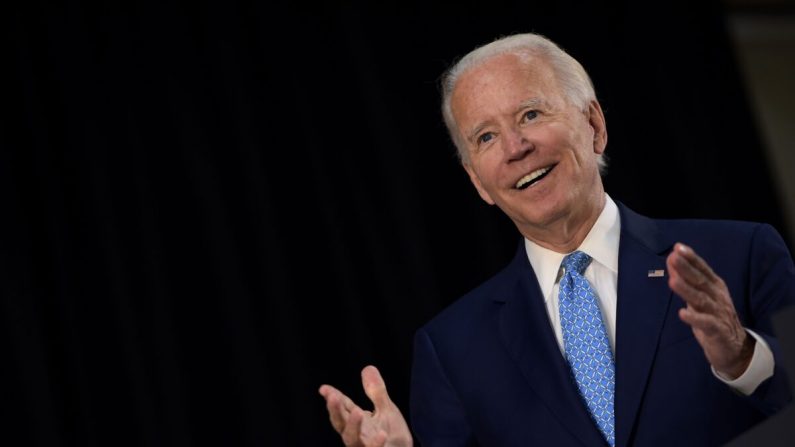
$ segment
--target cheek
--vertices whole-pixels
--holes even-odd
[[[476,171],[484,185],[497,185],[502,174],[501,161],[495,148],[492,148],[486,152],[479,154],[477,162],[477,167]]]

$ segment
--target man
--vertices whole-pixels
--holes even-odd
[[[795,267],[779,235],[767,225],[734,222],[650,219],[636,214],[605,194],[599,172],[607,140],[606,122],[590,81],[580,64],[545,38],[531,33],[502,38],[470,53],[448,71],[444,79],[443,115],[467,173],[483,201],[497,206],[510,217],[525,240],[513,261],[502,271],[452,305],[417,332],[412,377],[412,422],[417,438],[426,446],[470,446],[720,445],[784,406],[790,398],[770,325],[770,314],[795,300]],[[332,386],[321,386],[333,425],[347,445],[412,445],[411,432],[374,366],[362,371],[364,390],[375,406],[374,412],[364,411]]]

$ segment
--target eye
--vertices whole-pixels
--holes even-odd
[[[494,135],[494,134],[490,132],[488,132],[481,134],[477,139],[477,143],[480,144],[485,143],[493,139]]]
[[[535,110],[530,110],[526,112],[525,112],[522,117],[524,121],[529,121],[535,119],[539,113]]]

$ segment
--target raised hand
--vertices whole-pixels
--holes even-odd
[[[683,298],[687,305],[679,311],[679,319],[690,325],[710,364],[723,376],[731,380],[736,379],[747,369],[754,351],[755,341],[745,330],[739,320],[726,284],[692,248],[678,242],[666,261],[669,273],[669,285],[676,294]]]
[[[325,399],[331,423],[335,430],[341,435],[343,442],[346,446],[365,447],[410,447],[413,443],[410,431],[405,420],[398,408],[391,400],[388,395],[385,384],[378,370],[373,366],[367,366],[361,371],[362,382],[365,392],[375,407],[373,411],[364,410],[355,404],[349,397],[330,385],[322,385],[318,391]]]

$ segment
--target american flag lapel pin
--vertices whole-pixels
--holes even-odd
[[[653,278],[660,277],[664,277],[665,271],[662,269],[659,269],[655,270],[648,270],[648,277]]]

